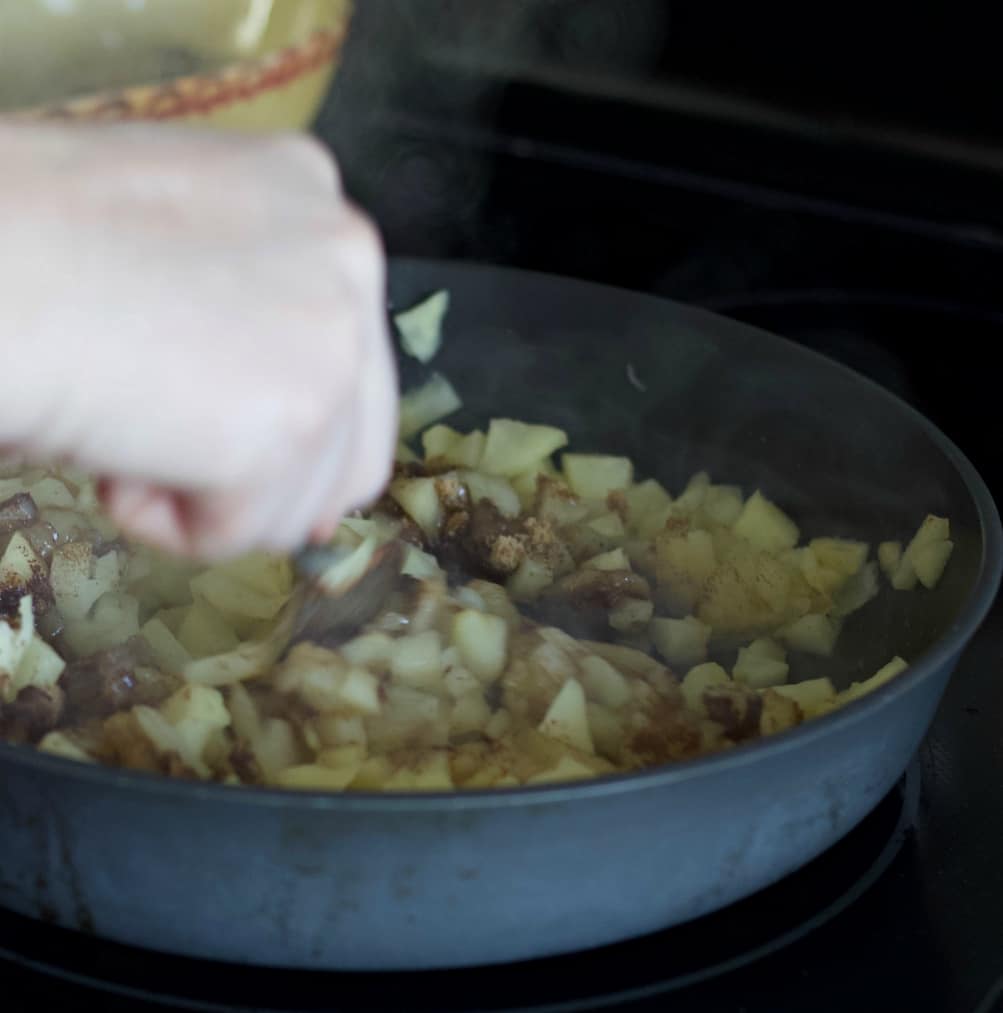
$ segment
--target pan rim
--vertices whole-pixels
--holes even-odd
[[[846,730],[874,713],[890,708],[943,667],[959,657],[993,605],[1003,573],[1003,531],[995,502],[984,480],[959,447],[929,419],[891,391],[849,367],[786,338],[705,309],[644,292],[563,275],[505,267],[479,261],[430,258],[391,257],[389,267],[474,275],[488,273],[607,292],[652,306],[669,304],[688,319],[755,332],[759,339],[785,348],[786,353],[839,372],[894,406],[917,426],[959,474],[978,514],[982,548],[979,567],[970,592],[946,634],[900,676],[842,708],[781,733],[741,745],[735,749],[634,772],[609,775],[592,780],[557,784],[440,792],[382,793],[378,792],[326,793],[184,781],[160,775],[80,762],[0,742],[0,764],[10,763],[45,774],[83,781],[108,789],[129,789],[170,800],[313,811],[393,814],[415,812],[454,812],[583,802],[601,797],[661,789],[743,767]]]

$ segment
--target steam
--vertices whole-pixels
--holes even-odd
[[[393,237],[391,253],[451,254],[450,240],[477,248],[476,228],[494,177],[495,161],[490,134],[505,103],[507,81],[529,80],[576,91],[597,75],[624,69],[641,76],[658,60],[664,41],[669,10],[662,0],[388,0],[360,0],[356,11],[343,63],[316,129],[338,155],[348,190]],[[493,223],[492,252],[504,247],[503,224]]]

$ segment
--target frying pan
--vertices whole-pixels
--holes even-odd
[[[467,399],[458,426],[501,415],[564,426],[576,448],[629,454],[640,471],[674,487],[703,467],[722,480],[761,488],[797,518],[807,536],[824,533],[878,539],[907,537],[928,511],[949,516],[956,549],[945,577],[933,592],[886,592],[847,622],[837,659],[822,665],[839,685],[871,673],[898,652],[914,663],[904,675],[835,714],[724,754],[595,782],[455,794],[327,796],[186,783],[67,761],[0,745],[0,905],[57,924],[157,950],[235,962],[318,969],[413,969],[503,962],[587,948],[678,924],[747,896],[807,862],[859,823],[899,778],[930,722],[958,656],[991,605],[1001,574],[1001,532],[993,500],[967,460],[933,425],[869,381],[781,339],[693,308],[597,285],[488,267],[402,260],[391,266],[391,299],[403,306],[442,286],[453,294],[444,349],[437,363]]]

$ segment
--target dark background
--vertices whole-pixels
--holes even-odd
[[[987,4],[742,4],[699,0],[366,0],[359,3],[346,60],[316,127],[339,155],[348,189],[379,221],[391,253],[475,259],[589,278],[705,305],[804,342],[869,374],[935,418],[999,489],[994,359],[1003,330],[998,280],[1003,266],[1003,123],[999,115],[1003,76]]]

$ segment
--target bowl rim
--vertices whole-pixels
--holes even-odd
[[[77,780],[108,789],[128,789],[165,799],[307,811],[387,814],[474,811],[575,802],[640,791],[654,791],[681,783],[726,773],[799,748],[847,729],[881,711],[893,708],[898,700],[958,658],[993,605],[1003,573],[1003,530],[995,503],[987,485],[965,455],[936,425],[898,396],[855,370],[786,338],[703,309],[645,293],[556,274],[501,267],[483,262],[391,257],[389,277],[397,271],[417,270],[431,275],[440,270],[455,278],[461,275],[502,275],[560,284],[566,291],[578,288],[624,296],[651,307],[670,305],[683,317],[720,331],[723,327],[757,333],[757,339],[783,346],[786,354],[821,364],[869,387],[873,395],[894,406],[920,428],[957,471],[971,497],[979,519],[982,549],[975,580],[949,631],[903,673],[873,691],[836,710],[780,733],[742,744],[726,752],[713,753],[642,770],[607,775],[583,781],[527,786],[428,792],[357,792],[329,793],[254,786],[185,781],[161,775],[82,762],[0,742],[0,766],[9,763],[37,772]]]
[[[41,122],[92,121],[159,121],[209,113],[238,102],[245,103],[323,69],[336,62],[347,38],[353,10],[347,5],[343,18],[315,27],[301,39],[260,54],[242,59],[227,60],[213,69],[152,82],[139,82],[115,88],[102,89],[0,112],[0,120]],[[179,103],[162,111],[149,109],[156,101],[175,95]]]

